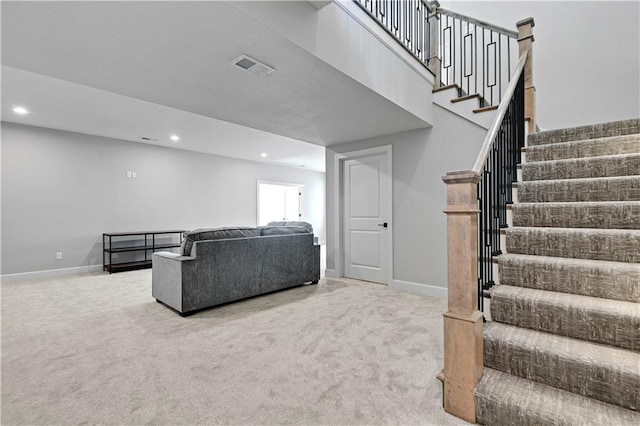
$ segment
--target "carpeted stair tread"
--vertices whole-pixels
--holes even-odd
[[[514,286],[500,285],[491,290],[491,317],[494,321],[531,329],[636,351],[640,351],[640,303],[614,300]]]
[[[526,160],[530,162],[558,160],[564,159],[594,157],[601,156],[625,154],[636,153],[640,153],[640,134],[629,134],[631,135],[616,136],[596,139],[592,139],[534,146],[526,148]]]
[[[640,265],[632,263],[605,261],[527,255],[507,253],[498,257],[500,283],[505,285],[526,287],[608,299],[632,302],[640,302]]]
[[[501,424],[506,425],[539,426],[548,425],[561,426],[584,425],[616,425],[623,426],[640,424],[640,413],[594,399],[514,376],[489,368],[485,368],[483,376],[476,390],[476,408],[477,420],[478,424],[496,425]]]
[[[484,335],[484,365],[490,368],[577,394],[637,411],[640,407],[640,354],[626,350],[495,322],[485,324]]]
[[[518,203],[513,205],[513,225],[524,227],[546,227],[579,228],[626,229],[640,229],[640,201],[611,201],[606,202],[538,203]]]
[[[595,229],[583,228],[520,227],[515,227],[506,230],[506,244],[508,253],[524,254],[555,257],[563,257],[636,263],[640,263],[640,230]]]
[[[572,179],[542,180],[523,182],[517,182],[518,201],[527,203],[538,202],[574,202],[607,201],[640,201],[640,175],[634,176]]]
[[[600,138],[621,135],[640,133],[640,118],[630,119],[571,128],[542,131],[528,135],[528,145],[531,146],[580,140]]]
[[[581,158],[548,161],[526,162],[522,165],[522,180],[526,181],[560,179],[574,179],[640,175],[640,153],[635,153],[631,154],[626,154]]]
[[[499,285],[491,289],[490,322],[484,326],[484,375],[476,390],[478,423],[519,425],[598,424],[640,424],[640,263],[640,118],[615,122],[540,132],[530,134],[520,170],[515,203],[510,210],[511,225],[506,230],[506,251],[497,258]]]

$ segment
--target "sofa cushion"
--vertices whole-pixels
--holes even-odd
[[[261,232],[259,229],[250,227],[227,227],[223,228],[214,228],[198,229],[191,231],[185,233],[181,248],[181,255],[190,256],[193,245],[196,241],[217,240],[224,239],[253,237],[260,236]]]
[[[276,226],[283,226],[302,227],[308,229],[308,233],[313,233],[313,228],[311,224],[307,222],[299,221],[274,221],[268,223],[267,226],[275,227]]]
[[[299,226],[263,226],[259,228],[262,236],[282,235],[293,234],[302,234],[313,233],[308,228]]]

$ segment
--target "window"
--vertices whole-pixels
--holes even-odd
[[[262,226],[272,221],[297,221],[302,219],[301,202],[303,185],[295,184],[288,184],[258,181],[258,226]]]

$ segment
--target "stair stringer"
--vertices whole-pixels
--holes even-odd
[[[450,102],[454,99],[458,97],[458,91],[453,87],[449,88],[449,89],[437,91],[433,93],[433,102],[438,105],[450,111],[459,116],[480,126],[485,129],[489,129],[496,116],[496,110],[482,112],[478,113],[473,111],[480,107],[478,99],[470,99],[459,102]]]

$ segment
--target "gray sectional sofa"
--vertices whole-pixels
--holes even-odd
[[[245,227],[210,229],[200,229],[186,233],[179,253],[157,252],[153,254],[152,277],[152,295],[158,301],[168,306],[184,316],[206,308],[307,283],[317,283],[320,278],[320,246],[315,244],[311,225],[304,222],[272,222],[268,226],[255,228]]]

